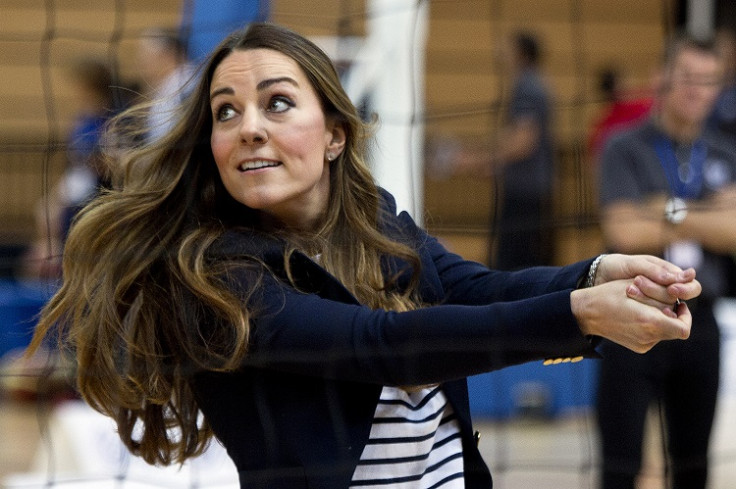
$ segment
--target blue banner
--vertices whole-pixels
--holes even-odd
[[[187,46],[190,59],[197,62],[204,58],[210,52],[231,32],[251,22],[268,20],[270,13],[270,2],[266,0],[184,0],[182,16],[182,32],[188,41]]]

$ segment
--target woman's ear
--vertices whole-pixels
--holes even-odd
[[[327,145],[326,150],[327,159],[331,161],[337,158],[343,152],[346,142],[346,133],[344,127],[340,124],[332,122],[332,129],[328,128],[331,137]]]

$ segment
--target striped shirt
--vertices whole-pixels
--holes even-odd
[[[439,385],[414,392],[408,392],[400,388],[384,387],[377,406],[369,438],[353,476],[351,488],[377,488],[426,489],[436,488],[449,489],[464,489],[462,446],[459,426],[456,415]]]

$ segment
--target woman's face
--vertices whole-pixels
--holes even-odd
[[[210,89],[210,102],[213,120],[211,139],[212,152],[225,188],[234,199],[250,208],[262,211],[267,216],[296,229],[311,229],[326,209],[329,195],[329,163],[327,156],[335,157],[343,150],[345,133],[342,127],[327,120],[316,92],[296,62],[279,52],[267,49],[238,50],[228,55],[214,71]]]

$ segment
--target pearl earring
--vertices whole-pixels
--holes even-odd
[[[334,159],[334,155],[330,152],[331,153],[327,153],[326,157],[328,161],[332,161]]]

